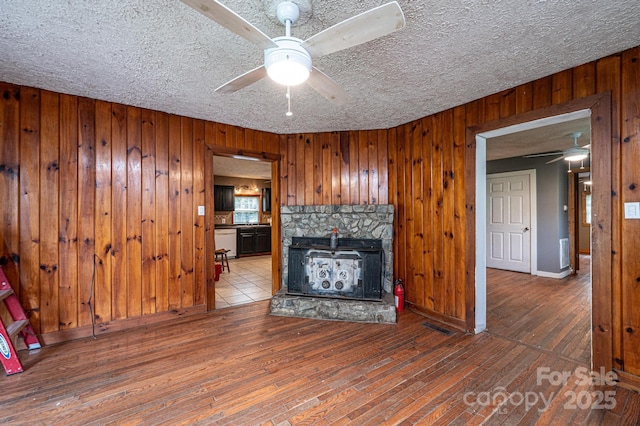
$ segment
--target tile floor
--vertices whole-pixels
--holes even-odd
[[[272,266],[270,254],[263,256],[243,257],[239,259],[229,259],[230,273],[225,269],[216,283],[216,309],[264,300],[268,299],[272,296],[271,291],[272,287],[271,270]]]

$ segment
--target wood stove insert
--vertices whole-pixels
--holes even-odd
[[[382,240],[364,239],[340,238],[336,247],[331,249],[330,238],[304,237],[292,237],[292,243],[289,247],[289,257],[288,294],[364,300],[381,300],[383,296],[382,286],[383,258]]]

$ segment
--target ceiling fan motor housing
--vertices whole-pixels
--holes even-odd
[[[300,11],[298,5],[292,2],[288,1],[283,2],[279,3],[276,9],[276,15],[279,21],[285,26],[288,20],[292,25],[297,21],[300,15]]]
[[[305,81],[308,77],[312,67],[312,59],[308,52],[300,46],[301,40],[294,37],[289,37],[285,36],[272,39],[279,47],[264,50],[264,65],[270,78],[280,84],[287,86],[294,86],[300,84]]]

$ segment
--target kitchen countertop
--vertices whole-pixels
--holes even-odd
[[[269,223],[261,223],[259,224],[214,224],[214,228],[221,229],[235,229],[253,227],[269,227],[272,225]]]

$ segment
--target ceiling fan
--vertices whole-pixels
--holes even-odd
[[[291,35],[291,27],[300,17],[300,8],[296,3],[289,1],[280,2],[276,9],[277,18],[286,28],[284,36],[272,38],[266,36],[263,32],[217,0],[181,0],[182,2],[231,31],[264,49],[264,64],[237,77],[215,89],[218,93],[233,93],[268,76],[278,83],[287,87],[287,96],[290,105],[286,115],[291,115],[289,87],[305,82],[325,98],[338,105],[346,103],[350,98],[347,92],[332,79],[312,65],[312,59],[362,44],[372,40],[389,34],[404,27],[405,23],[404,14],[395,0],[347,19],[324,30],[303,41]]]
[[[567,161],[577,161],[584,160],[590,153],[590,144],[580,147],[577,142],[578,138],[583,134],[580,132],[576,132],[569,134],[573,139],[573,145],[570,147],[561,151],[551,152],[536,154],[525,155],[524,158],[530,158],[554,155],[559,155],[559,157],[552,159],[545,164],[550,164],[563,159]]]

